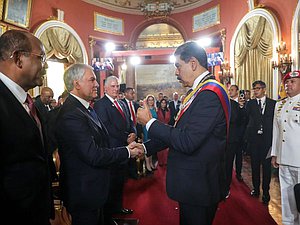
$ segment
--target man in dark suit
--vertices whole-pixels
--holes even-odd
[[[129,113],[123,101],[117,99],[120,87],[118,78],[114,76],[110,76],[106,78],[104,86],[105,90],[105,96],[99,100],[95,102],[94,107],[97,114],[101,119],[105,125],[109,133],[108,140],[111,147],[118,147],[126,145],[132,143],[136,138],[135,129]],[[108,224],[112,219],[112,214],[130,214],[134,211],[123,207],[123,192],[125,180],[125,176],[127,172],[128,168],[128,164],[117,164],[111,168],[111,175],[109,196],[104,208],[104,217]]]
[[[176,76],[179,81],[183,86],[192,88],[192,90],[187,96],[179,113],[178,118],[173,127],[164,124],[157,120],[152,118],[147,106],[138,109],[137,117],[139,122],[145,125],[151,140],[144,143],[146,150],[148,156],[169,146],[169,151],[167,169],[167,192],[170,198],[179,202],[180,212],[180,225],[207,225],[212,224],[213,220],[218,204],[225,196],[224,164],[224,159],[226,144],[226,130],[229,126],[230,104],[228,96],[224,88],[219,82],[215,81],[213,76],[207,70],[207,58],[205,50],[199,46],[196,42],[187,42],[177,48],[174,54],[175,58]]]
[[[269,189],[271,178],[271,157],[267,158],[268,153],[270,148],[272,144],[272,134],[273,126],[274,110],[276,101],[266,97],[266,84],[262,81],[258,80],[258,81],[253,82],[252,86],[254,93],[255,99],[251,99],[247,104],[247,107],[243,109],[248,118],[248,122],[246,131],[248,143],[251,150],[251,161],[252,177],[253,189],[251,192],[251,196],[255,197],[259,197],[260,193],[260,167],[262,164],[262,187],[263,193],[262,200],[264,204],[268,204],[270,200]],[[245,100],[240,99],[240,105],[244,107]]]
[[[48,87],[43,87],[41,90],[41,94],[35,98],[35,100],[34,104],[40,114],[47,131],[46,133],[48,141],[48,155],[50,171],[51,181],[53,182],[58,180],[58,175],[57,177],[56,168],[53,159],[52,152],[53,154],[52,144],[52,140],[53,140],[50,136],[49,130],[49,126],[52,126],[49,123],[50,110],[52,110],[52,105],[51,107],[50,103],[53,99],[54,94],[52,89]]]
[[[174,92],[173,95],[173,100],[169,102],[169,107],[171,114],[170,122],[169,123],[170,125],[174,125],[176,116],[179,111],[181,103],[180,99],[179,101],[179,96],[177,92]]]
[[[40,96],[36,97],[35,103],[34,103],[37,108],[41,114],[42,116],[46,121],[47,123],[48,116],[48,112],[53,108],[50,103],[53,99],[54,94],[52,89],[48,87],[44,87],[41,89],[41,93]]]
[[[122,101],[124,102],[128,112],[130,113],[130,119],[132,120],[134,128],[135,128],[136,132],[136,141],[142,140],[142,128],[141,124],[137,123],[136,118],[136,114],[138,107],[139,109],[139,104],[134,101],[135,97],[135,91],[133,88],[129,87],[127,87],[124,91],[124,97]],[[131,159],[129,162],[128,169],[128,173],[129,177],[134,179],[138,179],[138,171],[136,159]]]
[[[230,187],[232,180],[232,175],[233,165],[234,159],[237,160],[237,151],[239,151],[240,136],[239,135],[239,128],[242,120],[241,114],[241,110],[238,103],[234,100],[230,98],[231,108],[230,124],[229,129],[229,137],[227,142],[226,155],[226,180],[227,178],[226,186],[227,196],[226,196],[228,199],[230,192]],[[237,173],[236,176],[239,181],[240,181],[238,178]]]
[[[95,112],[90,106],[90,101],[94,99],[97,95],[98,84],[92,67],[84,64],[74,64],[65,71],[64,78],[65,85],[70,94],[59,111],[56,124],[56,134],[61,164],[60,167],[60,182],[62,199],[66,208],[71,215],[73,225],[104,225],[102,214],[102,208],[108,197],[110,174],[110,166],[121,163],[126,163],[129,157],[135,157],[138,153],[137,149],[131,149],[128,147],[110,148],[108,141],[109,137],[105,126]]]
[[[10,225],[17,225],[25,223],[35,225],[49,225],[50,213],[54,213],[53,202],[51,199],[49,170],[47,158],[46,140],[44,125],[27,91],[35,87],[43,85],[43,77],[46,73],[46,55],[42,43],[34,36],[28,32],[17,30],[9,30],[0,37],[0,129],[0,147],[1,151],[0,164],[0,200],[3,205],[1,212],[1,220]]]

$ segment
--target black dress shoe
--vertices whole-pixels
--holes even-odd
[[[236,177],[239,182],[242,182],[243,181],[243,177],[239,174],[236,174]]]
[[[264,195],[262,197],[263,204],[267,205],[269,203],[270,199],[270,195],[268,194]]]
[[[117,211],[117,214],[126,215],[134,213],[133,212],[133,210],[131,209],[122,208],[118,213]]]
[[[257,190],[253,189],[250,194],[252,196],[258,198],[260,194]]]

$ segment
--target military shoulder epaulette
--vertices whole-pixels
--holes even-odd
[[[276,100],[278,102],[283,101],[288,97],[284,97],[284,98]]]

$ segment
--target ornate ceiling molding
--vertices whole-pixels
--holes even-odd
[[[83,1],[90,4],[104,8],[110,10],[123,13],[138,15],[143,15],[143,14],[140,9],[141,0],[81,0]],[[182,12],[196,8],[204,5],[212,1],[213,0],[168,0],[173,2],[174,4],[174,9],[171,14]]]

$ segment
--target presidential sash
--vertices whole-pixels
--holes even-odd
[[[202,91],[207,90],[214,92],[218,97],[220,101],[225,114],[227,130],[227,134],[229,134],[229,123],[231,110],[230,101],[227,93],[224,86],[216,80],[210,79],[202,83],[198,84],[198,86],[184,99],[183,104],[179,112],[178,112],[174,126],[177,126],[176,125],[182,116],[186,111],[189,107],[198,94],[200,94]]]

